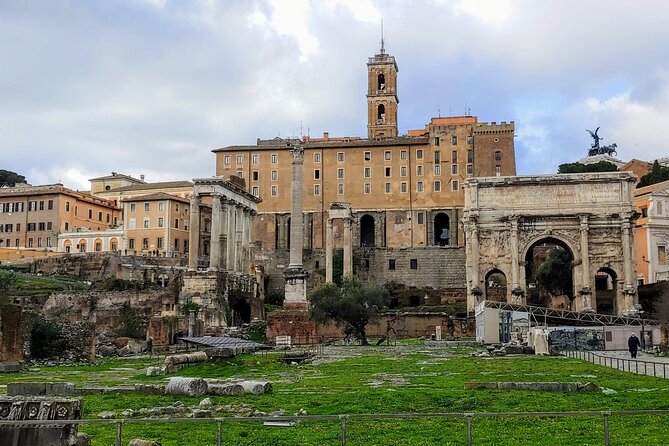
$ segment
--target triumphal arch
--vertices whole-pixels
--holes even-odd
[[[633,230],[635,218],[632,195],[636,179],[630,172],[472,178],[465,182],[465,207],[463,220],[466,236],[468,299],[468,310],[473,312],[476,305],[484,300],[496,300],[514,303],[618,315],[633,314],[637,301],[636,292]],[[553,289],[548,293],[539,277],[545,270],[542,266],[550,256],[554,265],[564,264],[561,273],[559,268],[552,273]]]

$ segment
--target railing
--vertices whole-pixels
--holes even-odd
[[[665,379],[669,376],[668,369],[669,363],[665,362],[658,362],[635,359],[619,358],[609,356],[589,351],[582,351],[566,350],[561,352],[568,357],[582,359],[591,362],[595,364],[613,368],[623,371],[657,377],[661,377]]]
[[[474,442],[474,419],[520,418],[562,418],[601,417],[603,425],[602,438],[604,446],[610,445],[609,418],[613,416],[664,416],[669,417],[669,410],[637,410],[632,411],[532,412],[492,412],[470,413],[424,413],[402,414],[357,414],[335,415],[313,415],[270,417],[236,417],[212,418],[124,419],[112,420],[96,419],[74,420],[0,420],[0,427],[32,427],[47,426],[52,427],[69,425],[96,424],[116,425],[116,446],[121,446],[123,441],[123,427],[130,424],[179,423],[216,423],[216,446],[222,446],[223,434],[223,424],[253,422],[253,423],[278,422],[290,423],[300,421],[339,421],[341,428],[341,446],[347,446],[347,430],[349,422],[359,420],[418,419],[462,419],[466,420],[467,440],[467,445],[472,446]]]

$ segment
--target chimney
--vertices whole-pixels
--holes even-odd
[[[323,135],[323,139],[326,141],[330,140],[329,139],[329,132],[324,132]]]
[[[145,176],[146,175],[142,174],[141,173],[140,178],[143,182],[145,178]]]

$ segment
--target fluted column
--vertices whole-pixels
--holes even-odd
[[[303,173],[304,149],[298,146],[292,149],[291,215],[290,238],[291,240],[289,266],[284,272],[285,286],[285,293],[284,308],[289,309],[293,309],[306,310],[308,306],[306,295],[306,281],[308,274],[303,266]]]
[[[234,201],[227,201],[227,228],[226,233],[227,237],[226,242],[226,260],[225,262],[227,271],[235,271],[235,248],[236,244],[235,223],[235,205]]]
[[[221,246],[222,224],[222,205],[221,201],[223,197],[218,194],[213,194],[212,211],[211,229],[210,248],[210,255],[209,270],[219,270],[221,267]]]
[[[200,232],[200,198],[199,194],[193,193],[190,198],[190,208],[189,239],[189,269],[193,270],[197,270],[199,252]],[[166,243],[170,243],[169,239]],[[169,221],[168,225],[172,223]]]
[[[353,274],[352,255],[352,218],[345,218],[344,221],[343,246],[343,272],[344,276],[348,276]]]
[[[235,237],[234,260],[234,272],[241,272],[241,260],[242,238],[243,227],[242,214],[242,209],[240,205],[235,205]]]
[[[581,253],[581,261],[582,287],[580,293],[582,297],[582,311],[592,311],[592,291],[590,287],[590,275],[589,252],[589,223],[587,215],[581,215],[580,218]]]
[[[518,218],[514,218],[511,220],[510,233],[511,264],[512,286],[511,292],[514,303],[519,304],[523,304],[522,299],[523,291],[520,285],[519,272],[519,245],[518,222]]]
[[[635,296],[636,292],[633,285],[634,275],[633,249],[631,233],[630,232],[632,227],[629,216],[624,216],[622,224],[622,242],[624,269],[623,273],[625,286],[623,291],[624,297],[625,313],[632,314],[636,313],[635,302]]]
[[[333,282],[333,224],[332,220],[328,216],[326,224],[326,246],[325,253],[326,257],[325,261],[326,265],[326,282],[331,283]]]

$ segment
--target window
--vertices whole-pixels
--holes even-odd
[[[337,178],[340,179],[344,179],[344,170],[343,168],[339,168],[337,171]]]
[[[135,212],[136,210],[136,205],[135,203],[131,203],[130,206],[130,212]]]
[[[407,182],[401,182],[400,185],[400,192],[402,193],[406,193],[407,191]]]
[[[44,201],[40,201],[39,204],[39,210],[42,211],[44,210]]]
[[[28,241],[28,247],[31,248],[33,247],[33,238],[29,238]],[[83,250],[82,252],[84,252]]]
[[[337,191],[338,195],[343,195],[344,193],[344,184],[339,182]]]
[[[38,210],[37,209],[37,203],[36,201],[32,201],[27,204],[29,204],[28,209],[29,212]]]
[[[400,153],[400,159],[407,159],[408,157],[408,151],[406,150],[401,150]]]
[[[35,223],[27,223],[27,231],[29,232],[38,230],[37,229],[37,224]],[[12,232],[13,225],[12,224],[9,224],[5,225],[5,232]]]
[[[244,156],[242,155],[237,155],[236,160],[237,164],[243,164],[243,160]]]
[[[396,263],[395,259],[389,259],[388,268],[390,270],[395,270],[396,268]]]
[[[391,193],[392,188],[391,187],[391,183],[387,182],[385,184],[385,193]]]
[[[94,246],[94,250],[97,252],[103,251],[102,250],[102,243],[100,242],[96,242]]]
[[[648,216],[648,211],[647,207],[643,207],[639,210],[641,210],[641,216],[645,218],[646,217]]]
[[[48,230],[52,230],[52,222],[47,222],[46,229]],[[17,224],[17,231],[19,231],[20,226],[21,225]]]
[[[424,224],[424,213],[422,212],[418,212],[417,215],[417,220],[418,224]]]
[[[271,171],[271,180],[273,181],[277,181],[278,179],[278,171],[274,170],[275,171]]]
[[[666,254],[666,250],[665,246],[659,246],[657,247],[658,251],[658,264],[661,265],[666,265],[667,263]]]
[[[364,193],[366,194],[370,194],[371,192],[371,183],[364,183]]]
[[[89,209],[88,212],[88,219],[92,219],[94,217],[92,216],[93,212],[92,209]]]
[[[416,159],[423,159],[423,150],[421,149],[417,149],[416,152]]]
[[[278,194],[278,187],[276,185],[272,185],[271,188],[271,196],[277,196]]]
[[[149,228],[150,226],[150,222],[149,218],[145,218],[143,221],[143,228]]]
[[[385,177],[390,177],[391,175],[391,167],[385,167]]]
[[[434,144],[435,146],[439,146],[440,144],[440,139],[439,137],[435,137],[434,140]]]
[[[441,181],[438,180],[434,182],[434,191],[436,192],[440,192],[441,190]]]
[[[160,211],[164,211],[164,207],[165,203],[161,201],[161,202],[158,203],[158,210]]]
[[[391,160],[392,158],[392,156],[391,151],[384,151],[384,160]]]
[[[364,161],[371,161],[371,152],[367,151],[365,151],[364,154]]]
[[[13,230],[13,224],[5,224],[5,227],[4,232],[12,232]],[[27,226],[27,231],[35,231],[35,223],[28,223]]]
[[[109,223],[110,223],[111,217],[109,213],[106,213],[106,222]]]
[[[158,220],[158,227],[162,228],[163,226],[164,228],[164,219],[163,217],[159,217]]]
[[[146,212],[150,211],[150,203],[146,202],[145,204],[144,202],[144,211]]]
[[[416,175],[419,176],[423,176],[423,165],[417,165],[416,168]]]
[[[271,163],[273,164],[277,164],[278,162],[278,154],[274,153],[272,154],[271,155]]]
[[[229,155],[225,155],[224,158],[224,164],[226,165],[230,165],[231,163],[231,156]]]
[[[466,168],[467,175],[472,175],[473,173],[473,166],[472,164],[468,164]]]
[[[320,196],[321,192],[321,185],[319,184],[315,184],[314,187],[314,195],[316,196]]]
[[[252,174],[252,181],[259,181],[259,172],[257,171],[253,171]]]
[[[500,165],[496,165],[495,168],[496,176],[500,176],[501,174],[501,167]]]
[[[70,210],[70,203],[68,202],[65,203],[65,208],[66,212],[69,212]]]
[[[457,136],[452,136],[451,139],[451,144],[453,145],[457,145]]]
[[[319,153],[314,153],[313,158],[314,163],[320,163],[321,161],[321,154]],[[343,159],[343,156],[342,157]]]
[[[69,230],[69,224],[70,223],[66,222],[65,221],[64,226],[65,231]]]
[[[452,191],[458,191],[459,189],[459,182],[456,180],[455,179],[452,183]]]
[[[51,241],[51,237],[46,237],[46,247],[52,247]]]
[[[314,172],[314,179],[316,180],[320,179],[320,169],[315,169]]]
[[[441,158],[440,156],[441,152],[439,151],[435,151],[434,154],[434,162],[435,164],[439,164],[441,162]]]
[[[253,186],[252,189],[252,195],[256,196],[254,197],[259,197],[259,187],[257,186]]]
[[[377,110],[377,122],[380,123],[384,123],[385,121],[385,105],[383,104],[379,104]]]
[[[37,248],[42,247],[42,239],[43,238],[39,237],[37,239]]]
[[[658,215],[662,215],[663,213],[663,205],[661,201],[658,201],[656,204],[656,214]]]
[[[179,229],[179,219],[175,219],[174,226],[175,229]]]
[[[98,216],[98,220],[101,221],[103,220],[103,213],[100,211],[99,210]]]
[[[457,163],[458,159],[458,154],[456,150],[452,151],[452,163]]]
[[[417,182],[417,188],[416,186],[417,192],[423,192],[424,189],[424,185],[422,181],[418,181],[420,182]]]
[[[418,264],[417,259],[410,259],[410,269],[418,269]]]
[[[407,166],[401,166],[400,169],[400,176],[402,177],[406,177],[407,175]]]
[[[365,167],[364,170],[364,178],[371,178],[371,167]]]
[[[54,204],[53,200],[48,200],[47,209],[49,210],[53,210],[53,204]]]
[[[252,164],[259,164],[259,154],[253,154],[252,157]]]
[[[156,248],[159,249],[163,249],[163,239],[162,237],[158,237],[156,241]]]
[[[128,224],[128,229],[135,229],[136,227],[136,219],[132,218],[130,218]]]
[[[494,138],[494,142],[499,142],[499,138]]]
[[[45,222],[39,222],[38,225],[38,230],[40,231],[44,231],[46,227],[46,226]]]
[[[498,161],[502,159],[502,155],[501,151],[497,150],[494,153],[495,160]]]
[[[469,163],[473,163],[474,157],[474,151],[470,149],[470,150],[467,151],[467,162]]]
[[[473,136],[469,135],[468,137],[467,135],[467,143],[468,145],[472,145],[473,143]]]
[[[441,165],[439,164],[435,164],[433,167],[435,177],[436,176],[440,176],[441,174]]]
[[[128,249],[134,250],[135,248],[135,240],[136,239],[132,238],[128,240]]]
[[[337,155],[337,161],[340,162],[344,162],[344,152],[338,152]]]
[[[456,164],[452,164],[451,171],[451,172],[453,175],[457,175],[458,173],[458,165]]]
[[[147,238],[143,238],[142,241],[142,249],[146,250],[147,249],[149,248],[149,239]]]

